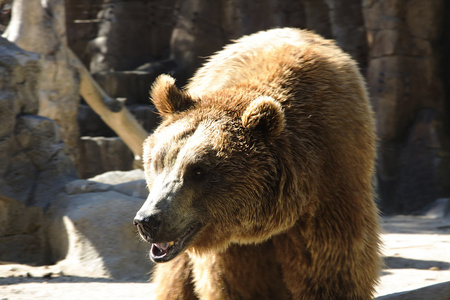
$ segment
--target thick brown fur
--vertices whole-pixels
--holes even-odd
[[[178,90],[169,76],[160,77],[152,88],[153,101],[163,117],[163,122],[144,144],[144,164],[151,195],[137,215],[146,216],[158,214],[160,224],[151,242],[166,242],[177,239],[191,224],[200,224],[200,229],[186,244],[180,254],[168,262],[157,264],[153,280],[157,299],[371,299],[380,269],[378,212],[375,204],[372,183],[375,155],[374,119],[363,80],[354,61],[331,41],[307,31],[287,28],[270,30],[241,38],[212,57],[193,77],[185,90]]]

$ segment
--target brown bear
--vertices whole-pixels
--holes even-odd
[[[150,256],[157,264],[153,273],[156,299],[371,299],[380,269],[378,212],[375,204],[372,184],[376,142],[373,113],[368,98],[364,81],[354,61],[331,41],[304,30],[286,28],[270,30],[243,37],[216,54],[194,75],[185,89],[178,89],[169,75],[161,75],[153,85],[151,94],[154,104],[162,116],[162,123],[144,143],[144,166],[150,194],[134,220],[143,239],[151,244]]]

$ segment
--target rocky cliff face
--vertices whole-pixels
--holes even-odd
[[[67,147],[62,140],[59,128],[53,120],[36,115],[38,110],[38,85],[40,73],[40,59],[37,54],[25,51],[19,48],[5,39],[0,37],[0,76],[1,80],[0,101],[0,260],[9,261],[20,261],[26,263],[45,263],[48,259],[49,251],[46,238],[44,212],[54,198],[63,188],[66,183],[78,177]]]
[[[104,86],[113,96],[128,97],[131,104],[146,105],[149,79],[163,72],[167,72],[177,77],[181,85],[203,62],[205,58],[233,39],[260,30],[276,27],[290,26],[312,29],[326,37],[335,39],[340,46],[357,60],[363,73],[366,77],[374,108],[377,114],[377,125],[379,140],[378,184],[381,208],[387,213],[400,212],[410,213],[418,212],[435,198],[450,195],[449,148],[449,79],[448,72],[450,64],[446,54],[450,49],[450,34],[449,25],[450,5],[444,0],[416,0],[405,2],[393,0],[380,1],[370,0],[321,0],[315,1],[265,0],[250,4],[246,1],[235,0],[231,1],[182,0],[174,1],[111,1],[107,0],[83,1],[67,0],[69,42],[85,59]],[[140,76],[124,74],[124,70],[135,70],[139,64],[146,75]],[[130,85],[125,83],[127,75],[135,78],[132,91],[126,91]],[[150,114],[141,114],[145,120]]]
[[[367,33],[369,50],[367,79],[372,100],[377,116],[377,127],[380,140],[378,177],[382,208],[387,212],[397,212],[416,213],[438,196],[448,196],[449,191],[448,162],[448,123],[450,119],[446,107],[448,103],[448,94],[445,89],[448,84],[448,40],[444,39],[449,25],[443,21],[450,15],[449,4],[445,1],[434,1],[417,0],[406,3],[395,1],[365,1],[363,8]]]

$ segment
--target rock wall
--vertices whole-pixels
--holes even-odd
[[[253,3],[240,0],[182,0],[162,2],[157,0],[125,1],[97,0],[88,6],[88,1],[67,0],[69,42],[80,54],[84,53],[87,62],[105,89],[115,96],[128,98],[130,103],[146,104],[150,79],[163,72],[174,75],[181,86],[205,59],[231,40],[257,31],[274,27],[290,26],[312,29],[326,37],[335,39],[340,46],[357,60],[363,73],[366,77],[374,108],[377,114],[377,128],[379,136],[379,157],[377,181],[380,196],[379,205],[385,213],[417,213],[438,197],[447,197],[450,193],[450,126],[449,110],[450,62],[446,54],[450,49],[450,2],[443,0],[382,1],[370,0],[300,0],[264,0]],[[154,119],[154,115],[141,113],[141,120]],[[144,73],[133,74],[139,64]],[[81,28],[88,28],[91,35],[83,34]],[[122,36],[125,30],[134,37]],[[122,42],[121,46],[115,45],[114,39]],[[96,52],[92,53],[92,45],[97,45]],[[134,62],[130,61],[129,56],[133,56]]]
[[[79,132],[77,120],[77,110],[79,103],[79,77],[70,60],[65,30],[65,8],[63,0],[52,0],[46,1],[34,0],[20,1],[13,1],[11,19],[3,35],[7,39],[23,49],[35,52],[40,54],[43,72],[39,76],[40,86],[38,90],[39,104],[38,114],[56,121],[60,129],[62,139],[67,146],[74,162],[78,162],[78,147]]]
[[[281,1],[273,0],[265,0],[250,4],[246,1],[237,0],[233,1],[224,0],[218,1],[196,0],[178,1],[178,6],[174,13],[177,22],[172,33],[171,46],[171,57],[181,66],[185,73],[180,75],[188,77],[203,63],[205,58],[214,52],[220,50],[222,46],[244,35],[275,27],[290,27],[309,28],[327,37],[336,39],[343,49],[348,52],[364,66],[366,62],[366,55],[367,51],[363,16],[361,8],[361,1],[348,0],[342,1],[333,0],[301,1],[285,0]]]
[[[124,171],[133,169],[133,154],[119,137],[107,137],[97,136],[93,137],[89,136],[82,136],[80,143],[81,163],[78,169],[79,173],[82,174],[83,178],[90,178],[109,171],[119,170]]]
[[[382,207],[385,212],[415,213],[438,197],[448,195],[450,178],[448,172],[441,172],[448,169],[448,123],[450,119],[446,109],[449,95],[445,91],[447,71],[445,64],[449,62],[445,50],[448,46],[448,40],[445,40],[444,29],[449,26],[443,21],[450,15],[448,2],[437,0],[416,0],[407,2],[389,1],[365,1],[363,8],[369,46],[368,84],[372,100],[377,116],[377,128],[380,140],[378,178]]]
[[[66,0],[67,27],[68,39],[72,49],[81,55],[93,73],[112,70],[121,71],[134,69],[150,61],[160,60],[168,56],[170,38],[173,25],[172,12],[175,2],[174,0],[136,0],[132,1],[102,0]]]
[[[35,53],[24,51],[5,39],[0,37],[0,164],[0,261],[13,261],[25,263],[44,263],[49,261],[49,250],[46,237],[44,212],[54,198],[63,188],[65,184],[77,177],[67,146],[63,143],[59,128],[54,121],[44,117],[37,116],[39,103],[38,98],[38,87],[40,72],[40,57]]]

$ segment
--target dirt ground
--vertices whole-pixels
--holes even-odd
[[[385,257],[386,266],[383,270],[377,292],[377,297],[403,291],[411,290],[443,282],[450,281],[450,224],[437,219],[407,216],[396,216],[394,217],[384,217],[383,224],[384,230],[383,239],[385,243],[383,253]],[[95,278],[68,276],[61,273],[56,266],[43,266],[37,267],[4,263],[0,263],[0,300],[36,300],[61,299],[65,300],[92,299],[151,299],[152,291],[152,285],[146,282],[146,277],[140,281],[126,282],[103,278]]]

